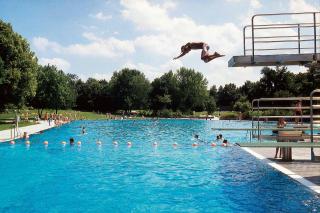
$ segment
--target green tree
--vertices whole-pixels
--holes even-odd
[[[102,86],[98,80],[91,78],[89,78],[86,82],[86,84],[88,92],[87,103],[89,108],[94,110],[98,110],[101,109],[102,106],[98,106],[98,102],[100,95],[101,97]]]
[[[209,93],[209,95],[215,99],[216,101],[217,97],[217,89],[216,85],[214,85],[210,88]]]
[[[200,111],[204,110],[205,108],[208,95],[207,86],[208,82],[207,81],[200,72],[196,72],[195,70],[182,67],[176,73],[179,91],[178,93],[179,107],[181,110],[186,112],[191,110]]]
[[[134,70],[126,68],[118,72],[114,72],[110,82],[110,90],[111,94],[114,99],[114,102],[117,109],[124,109],[125,111],[130,113],[132,109],[140,109],[147,108],[148,104],[148,97],[150,90],[150,85],[149,81],[145,78],[144,74],[137,70]]]
[[[307,69],[307,72],[301,73],[296,74],[295,79],[294,86],[295,84],[295,90],[294,94],[302,96],[309,96],[312,91],[320,87],[320,76],[315,65],[313,65]]]
[[[14,32],[10,24],[8,24],[0,20],[0,72],[1,70],[0,79],[0,95],[1,99],[0,104],[0,110],[4,108],[5,104],[11,103],[20,106],[24,105],[35,95],[37,87],[37,82],[36,80],[38,67],[36,58],[33,52],[31,52],[28,42],[20,35]]]
[[[178,101],[177,103],[178,97],[178,84],[176,76],[174,75],[172,71],[168,71],[170,72],[164,74],[159,78],[154,79],[154,80],[151,84],[150,100],[151,104],[151,108],[155,111],[162,109],[168,108],[176,110],[178,106]]]
[[[58,109],[64,109],[73,107],[75,103],[76,91],[72,83],[71,84],[72,79],[67,75],[62,72],[64,71],[58,70],[55,66],[47,65],[39,68],[38,82],[38,86],[35,98],[33,100],[33,106],[38,107],[39,116],[41,117],[43,108],[48,108],[55,109],[57,114]]]
[[[217,110],[217,106],[216,102],[217,98],[217,89],[216,85],[214,85],[210,88],[209,92],[209,96],[206,104],[206,109],[210,114]]]
[[[230,84],[226,84],[224,87],[220,86],[217,93],[217,101],[218,105],[220,108],[230,110],[238,99],[239,99],[240,95],[240,91],[238,89],[235,84],[231,83]]]
[[[287,70],[287,67],[276,67],[276,69],[268,68],[270,67],[266,67],[262,69],[261,74],[263,75],[259,82],[260,82],[261,89],[263,90],[265,98],[266,97],[273,97],[275,93],[276,92],[282,90],[287,90],[289,93],[294,91],[295,89],[294,80],[295,82],[295,75]]]
[[[250,102],[254,99],[257,98],[262,97],[264,93],[263,92],[261,88],[259,80],[258,82],[256,82],[246,81],[239,89],[241,95],[247,97],[247,98]]]
[[[249,101],[248,101],[246,97],[243,96],[239,98],[235,103],[233,107],[234,110],[237,111],[244,113],[250,112],[248,111],[251,109],[251,105]]]
[[[216,102],[215,99],[210,96],[209,96],[207,101],[206,104],[206,109],[209,114],[210,114],[217,110]]]

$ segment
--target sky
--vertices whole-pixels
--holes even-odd
[[[31,50],[35,52],[40,64],[52,64],[68,73],[77,74],[81,79],[85,80],[90,77],[109,80],[114,72],[126,67],[141,70],[149,80],[159,77],[170,70],[174,71],[183,66],[199,71],[208,79],[209,86],[214,85],[220,86],[229,83],[234,83],[239,86],[247,80],[255,81],[260,78],[260,68],[228,68],[228,61],[233,55],[243,55],[242,29],[244,25],[250,24],[251,16],[258,13],[298,12],[307,11],[320,11],[320,0],[175,0],[81,0],[50,0],[46,1],[36,0],[0,0],[0,19],[12,24],[14,30],[29,41]],[[171,60],[180,53],[180,46],[191,41],[203,41],[208,43],[212,52],[216,51],[227,56],[205,63],[200,60],[200,51],[193,51],[178,60]],[[299,22],[308,21],[303,17],[286,16],[285,21]],[[271,23],[279,23],[280,20],[261,18],[258,24]],[[305,67],[289,67],[294,72],[304,71]],[[272,35],[277,33],[272,31]]]

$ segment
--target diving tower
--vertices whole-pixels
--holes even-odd
[[[317,68],[320,68],[320,12],[302,12],[300,13],[287,13],[257,14],[251,17],[251,25],[248,25],[243,28],[243,55],[237,56],[233,56],[229,61],[227,66],[231,67],[270,66],[289,65],[299,65],[308,67],[315,64]],[[294,22],[288,22],[290,16]],[[283,24],[283,20],[288,21]],[[279,17],[282,20],[279,22]]]

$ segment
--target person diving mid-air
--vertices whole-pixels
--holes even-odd
[[[202,49],[201,56],[201,60],[202,60],[206,63],[207,63],[214,59],[219,57],[223,57],[225,55],[222,55],[216,52],[214,54],[210,55],[209,50],[210,49],[209,45],[203,42],[188,42],[188,43],[182,46],[181,49],[181,54],[178,56],[172,59],[174,59],[174,60],[179,58],[185,55],[193,49],[194,50],[198,49]]]

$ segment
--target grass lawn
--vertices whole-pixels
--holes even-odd
[[[66,116],[74,120],[84,119],[85,120],[101,120],[106,119],[108,118],[105,113],[87,112],[71,110],[59,110],[58,113],[64,116]],[[17,113],[20,115],[21,121],[19,124],[20,127],[36,124],[34,122],[30,122],[30,120],[34,120],[34,119],[38,114],[37,110],[21,110]],[[4,113],[0,113],[0,130],[10,129],[12,126],[11,122],[14,120],[15,116],[15,112],[13,111],[12,111]],[[239,116],[237,112],[223,111],[221,112],[215,112],[211,114],[216,116],[220,115],[221,119],[235,119]],[[207,112],[195,112],[193,116],[200,117],[205,117],[207,116]],[[43,110],[42,116],[44,116],[46,112],[47,113],[55,113],[55,110],[54,110],[47,109]],[[28,116],[29,122],[25,120],[27,115]]]
[[[67,116],[73,119],[99,120],[103,119],[107,118],[105,114],[100,114],[93,112],[83,112],[72,110],[60,110],[59,109],[58,114],[62,114],[63,116]],[[19,110],[21,111],[17,114],[20,115],[21,121],[20,123],[19,121],[19,127],[27,126],[36,124],[33,122],[34,118],[38,115],[36,110]],[[12,126],[12,121],[14,120],[15,116],[15,112],[11,111],[12,112],[0,113],[0,131],[3,130],[10,129]],[[42,116],[44,116],[46,112],[51,113],[55,113],[55,110],[43,110]],[[25,121],[27,115],[29,120],[30,121]]]
[[[12,124],[8,124],[8,123],[5,124],[1,123],[0,126],[0,131],[12,128]],[[28,122],[22,121],[23,122],[19,122],[19,127],[30,126],[28,125],[33,125],[36,123],[32,122]]]

